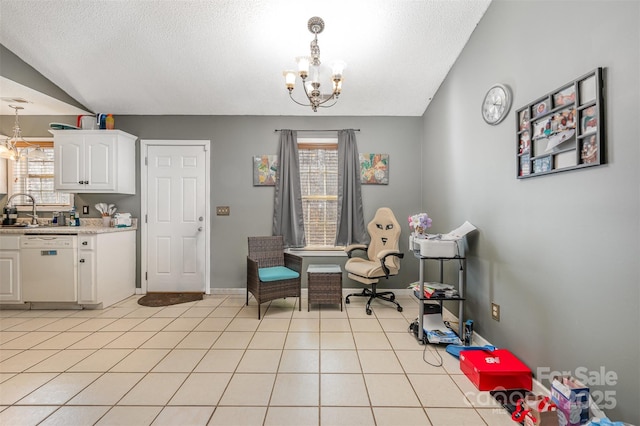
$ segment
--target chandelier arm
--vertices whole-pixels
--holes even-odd
[[[338,97],[337,97],[335,92],[334,92],[324,100],[323,101],[318,103],[318,106],[321,106],[327,108],[333,106],[338,101]],[[324,106],[325,105],[322,105],[331,100],[335,100],[333,104]]]
[[[312,105],[310,104],[304,104],[300,102],[297,101],[292,95],[292,91],[289,92],[289,93],[291,100],[295,102],[296,104],[307,107],[310,106]]]
[[[338,98],[336,97],[333,103],[329,105],[323,105],[326,101],[321,104],[318,105],[323,108],[327,108],[331,107],[337,103],[338,102]]]

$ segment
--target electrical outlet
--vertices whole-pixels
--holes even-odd
[[[491,313],[492,319],[499,322],[500,320],[500,305],[497,304],[492,302],[491,305]]]
[[[219,216],[229,216],[230,214],[230,207],[228,206],[217,206],[216,209],[216,214]]]
[[[83,214],[89,214],[89,207],[88,205],[84,205],[83,208]]]

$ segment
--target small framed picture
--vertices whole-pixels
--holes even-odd
[[[361,174],[361,184],[376,184],[387,185],[389,182],[389,154],[365,153],[359,153],[359,158]]]
[[[581,113],[581,134],[586,134],[591,133],[597,131],[598,127],[598,122],[596,113],[596,109],[595,105],[585,108]]]
[[[551,129],[551,119],[543,119],[534,123],[533,139],[538,139],[545,138],[551,135],[552,130]]]
[[[277,155],[258,155],[253,157],[253,186],[275,186],[278,163]]]
[[[539,173],[546,172],[551,170],[551,156],[545,156],[547,157],[537,158],[533,161],[533,172],[535,173]]]
[[[571,105],[575,103],[575,88],[573,85],[553,95],[554,101],[554,107],[565,105]]]
[[[529,112],[528,108],[519,113],[519,127],[521,131],[527,129],[527,128],[529,124]]]
[[[519,175],[522,176],[526,176],[530,174],[530,155],[528,154],[523,154],[520,158],[520,171]]]
[[[534,105],[533,110],[533,117],[536,117],[542,115],[546,113],[550,110],[549,102],[548,100],[544,100]]]
[[[582,140],[581,159],[581,164],[598,164],[598,153],[597,134],[592,135]]]
[[[524,130],[520,135],[519,152],[520,154],[529,153],[530,151],[531,139],[528,130]]]

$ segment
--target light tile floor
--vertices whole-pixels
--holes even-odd
[[[302,299],[302,311],[298,311],[298,298],[277,300],[263,306],[263,318],[258,321],[255,300],[246,308],[244,295],[208,295],[201,301],[161,308],[144,307],[137,304],[138,295],[104,310],[0,310],[0,425],[14,425],[312,425],[466,425],[513,426],[510,416],[494,402],[488,392],[479,392],[461,372],[457,361],[440,347],[419,345],[407,328],[417,315],[417,302],[410,296],[397,296],[405,311],[398,313],[394,306],[375,301],[371,317],[364,312],[365,298],[353,298],[341,313],[336,305],[314,305],[308,313],[306,298]],[[429,365],[437,363],[442,358],[443,366]]]

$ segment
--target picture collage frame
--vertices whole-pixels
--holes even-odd
[[[604,139],[603,73],[600,67],[519,108],[516,112],[516,167],[518,179],[526,178],[605,164]]]

